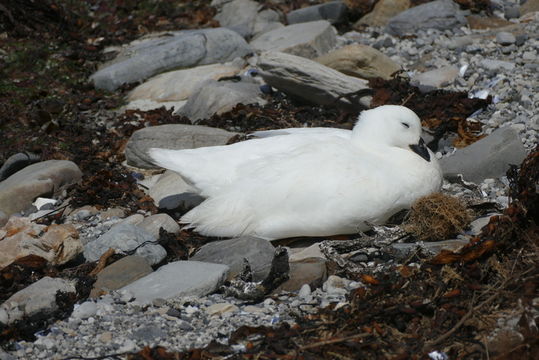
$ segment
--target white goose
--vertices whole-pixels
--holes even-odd
[[[207,199],[182,217],[180,221],[204,235],[222,237],[249,235],[272,239],[301,236],[323,236],[354,233],[369,229],[368,224],[382,224],[393,214],[410,206],[417,198],[438,191],[442,182],[442,173],[435,157],[422,141],[420,120],[414,112],[403,106],[388,105],[361,112],[353,131],[327,128],[298,128],[258,132],[253,135],[264,137],[229,145],[184,150],[150,149],[149,154],[159,166],[175,171],[197,188]]]

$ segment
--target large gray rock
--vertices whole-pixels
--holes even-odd
[[[175,297],[192,296],[204,296],[213,292],[223,283],[227,276],[229,269],[226,265],[206,263],[194,261],[176,261],[163,266],[154,272],[126,286],[121,289],[129,292],[141,303],[145,304],[150,303],[157,298],[168,299]]]
[[[264,9],[263,5],[252,0],[234,0],[226,3],[219,7],[219,12],[213,19],[219,21],[220,25],[235,31],[243,37],[249,37],[255,35],[275,26],[280,26],[280,16],[276,11],[269,9]]]
[[[172,71],[155,76],[137,87],[129,94],[128,98],[129,104],[125,107],[128,109],[136,109],[147,110],[164,106],[168,108],[174,106],[176,110],[180,109],[195,90],[197,90],[203,82],[211,79],[216,80],[223,77],[234,76],[241,71],[246,62],[239,58],[231,62],[224,64],[215,64],[199,66],[194,68]]]
[[[0,210],[8,216],[12,214],[28,208],[37,197],[52,194],[58,191],[62,186],[74,183],[81,179],[82,174],[77,165],[71,161],[63,160],[49,160],[27,166],[9,177],[0,183]]]
[[[335,30],[327,20],[316,21],[296,24],[283,27],[265,33],[252,40],[250,44],[255,50],[262,51],[279,51],[311,59],[326,53],[334,47],[336,43],[336,39]]]
[[[527,155],[527,153],[521,141],[517,131],[511,127],[505,127],[495,131],[488,136],[462,149],[458,149],[452,156],[442,158],[440,162],[445,178],[453,178],[459,174],[463,175],[464,179],[470,181],[478,183],[487,178],[497,178],[504,175],[509,168],[510,164],[519,165]]]
[[[267,277],[271,269],[272,262],[275,254],[275,249],[268,240],[247,236],[229,240],[217,241],[206,244],[199,249],[199,250],[190,260],[228,265],[230,269],[229,277],[232,278],[239,274],[243,269],[244,263],[244,259],[249,262],[253,275],[253,281],[262,281]]]
[[[466,24],[465,13],[459,9],[459,6],[451,0],[437,0],[435,1],[426,3],[409,9],[402,12],[390,19],[386,27],[386,31],[393,35],[399,36],[414,35],[418,30],[435,29],[442,30],[451,29]]]
[[[390,79],[392,74],[400,70],[400,65],[395,62],[390,58],[381,52],[369,46],[360,44],[351,44],[338,49],[315,59],[315,61],[319,63],[341,72],[347,75],[365,79],[370,79],[380,77],[384,79]]]
[[[148,232],[156,238],[158,238],[159,234],[160,228],[162,228],[169,233],[173,233],[176,234],[180,232],[180,227],[176,221],[172,217],[167,214],[162,213],[150,216],[146,218],[140,223],[137,226]]]
[[[157,239],[152,235],[138,226],[127,224],[118,224],[114,226],[107,232],[95,240],[88,243],[84,246],[84,255],[87,261],[97,261],[110,247],[122,253],[128,253],[132,251],[136,248],[135,254],[144,258],[152,265],[159,264],[166,256],[166,250],[161,246],[155,243]],[[139,246],[145,243],[145,245]]]
[[[167,169],[159,178],[154,185],[150,187],[149,192],[150,197],[153,199],[156,206],[161,209],[173,210],[177,209],[182,210],[182,213],[193,208],[201,203],[204,199],[202,196],[198,195],[198,190],[186,183],[184,179],[177,173]]]
[[[452,84],[459,75],[459,68],[455,66],[445,66],[440,68],[428,71],[414,75],[411,79],[411,84],[418,87],[421,91],[426,92],[432,91],[443,87]]]
[[[200,85],[198,90],[190,97],[185,105],[175,113],[189,118],[194,123],[200,120],[209,118],[215,114],[219,115],[231,110],[239,103],[246,104],[252,104],[257,103],[263,106],[268,102],[260,97],[261,93],[259,85],[253,82],[242,81],[238,82],[209,80]]]
[[[126,146],[125,153],[127,164],[133,166],[141,168],[159,168],[152,161],[148,154],[149,148],[188,149],[209,146],[224,145],[236,134],[221,129],[202,126],[177,124],[169,124],[143,128],[133,133]]]
[[[69,293],[76,293],[75,281],[58,278],[44,277],[39,280],[14,294],[0,306],[0,323],[7,325],[11,324],[16,321],[39,313],[51,313],[58,309],[58,305],[56,302],[56,295],[58,291]]]
[[[309,102],[322,105],[337,105],[356,110],[362,107],[370,107],[371,96],[362,96],[357,102],[342,96],[369,89],[367,81],[349,76],[313,61],[293,55],[277,52],[267,52],[260,55],[258,65],[261,70],[260,74],[268,84],[286,93],[303,99]]]
[[[128,285],[137,280],[153,272],[152,268],[145,258],[138,256],[127,256],[106,267],[97,274],[97,278],[90,293],[90,297],[96,297],[108,293],[109,291],[116,290]]]
[[[228,28],[237,32],[244,37],[252,35],[253,26],[258,12],[262,5],[252,0],[234,0],[224,4],[220,10],[213,19],[219,21],[220,26]]]
[[[346,19],[347,7],[344,1],[331,1],[322,4],[306,7],[291,11],[287,15],[287,20],[289,24],[292,24],[308,22],[320,20],[326,20],[333,24],[340,23]]]
[[[224,28],[216,28],[212,29],[189,30],[166,33],[136,41],[126,47],[115,60],[104,65],[101,69],[90,77],[96,88],[105,89],[110,91],[114,90],[123,84],[137,82],[148,78],[156,74],[169,70],[230,61],[237,57],[242,57],[249,54],[252,50],[242,37],[235,32]]]

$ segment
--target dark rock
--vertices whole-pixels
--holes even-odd
[[[462,174],[465,180],[472,181],[478,183],[487,178],[497,178],[504,175],[509,168],[510,164],[518,165],[523,161],[527,154],[517,131],[511,127],[505,127],[495,131],[488,136],[472,144],[465,148],[457,150],[452,156],[441,158],[440,163],[445,177],[450,179],[455,178],[458,174]]]
[[[409,9],[402,12],[390,19],[386,29],[387,32],[393,35],[399,36],[414,35],[418,30],[435,29],[442,30],[451,29],[466,24],[464,12],[460,10],[457,4],[450,0],[437,0],[435,1],[426,3]]]
[[[269,241],[254,237],[242,237],[235,239],[211,242],[201,247],[199,250],[190,260],[214,263],[228,265],[230,267],[229,278],[235,277],[242,271],[244,264],[244,259],[248,262],[251,268],[253,279],[255,282],[264,280],[268,275],[271,269],[272,262],[275,253],[275,249]]]
[[[127,256],[106,267],[97,274],[97,279],[90,294],[90,297],[97,297],[112,290],[117,290],[147,275],[153,271],[149,263],[145,258],[138,256]]]
[[[211,29],[189,30],[170,32],[136,41],[125,48],[118,57],[93,74],[91,78],[96,88],[112,91],[123,84],[136,82],[168,70],[229,61],[249,54],[252,50],[242,37],[232,30],[221,28],[213,28]]]
[[[13,174],[27,166],[40,161],[40,157],[35,154],[27,152],[22,153],[18,153],[11,156],[6,160],[0,169],[0,181],[4,180]]]

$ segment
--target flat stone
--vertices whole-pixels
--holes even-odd
[[[230,267],[229,279],[236,277],[243,269],[245,258],[250,265],[253,275],[253,281],[257,282],[266,279],[271,269],[272,262],[275,254],[275,249],[268,240],[248,236],[229,240],[216,241],[203,245],[195,255],[190,258],[190,260],[221,264],[224,264]]]
[[[505,70],[512,71],[515,67],[515,63],[499,60],[487,59],[483,59],[480,63],[485,69],[494,71],[495,70],[503,69]]]
[[[43,196],[47,197],[55,193],[63,186],[77,182],[81,179],[82,173],[76,164],[70,161],[64,160],[49,160],[30,165],[15,173],[0,183],[0,211],[4,212],[6,216],[19,212],[31,206],[32,202],[39,196]]]
[[[337,105],[351,109],[356,109],[370,106],[371,96],[363,96],[356,102],[352,102],[348,99],[341,96],[368,89],[368,81],[345,75],[340,72],[318,63],[301,57],[279,52],[265,52],[259,57],[258,66],[261,70],[260,74],[268,84],[286,93],[303,99],[311,103],[323,105]]]
[[[138,256],[126,256],[106,267],[97,274],[97,279],[93,286],[89,297],[95,298],[112,290],[117,290],[153,272],[152,268],[145,258]]]
[[[127,291],[133,295],[138,302],[145,304],[149,304],[155,299],[159,298],[166,299],[183,297],[188,296],[205,296],[215,291],[226,279],[229,267],[225,265],[206,263],[195,261],[176,261],[163,266],[154,272],[122,288],[121,290]]]
[[[155,205],[160,209],[173,210],[177,209],[184,214],[188,209],[189,210],[200,204],[205,199],[199,195],[197,189],[186,183],[184,179],[177,173],[167,169],[160,177],[154,185],[149,190],[149,194],[154,200]]]
[[[14,294],[0,306],[0,322],[7,325],[11,324],[15,321],[40,313],[51,313],[58,309],[58,305],[56,302],[56,295],[58,291],[75,294],[76,293],[75,284],[76,282],[72,280],[67,280],[59,278],[44,277],[39,280]]]
[[[135,41],[124,48],[114,60],[106,64],[90,78],[96,88],[112,91],[124,84],[140,81],[162,72],[170,70],[230,61],[237,57],[242,57],[252,52],[249,46],[242,37],[235,32],[224,28],[214,28],[212,29],[188,30],[154,34],[143,39]]]
[[[229,132],[225,130],[203,126],[176,124],[168,124],[139,129],[133,133],[126,146],[125,153],[127,164],[136,167],[149,169],[154,168],[158,168],[152,161],[148,154],[149,148],[186,149],[219,145],[225,145],[236,133]]]
[[[386,26],[389,20],[393,17],[406,10],[410,7],[410,0],[379,0],[376,4],[371,12],[367,14],[362,17],[354,24],[354,28],[358,28],[364,25],[373,26],[379,27]]]
[[[485,17],[472,15],[466,17],[468,25],[471,29],[477,30],[481,30],[499,28],[511,25],[513,25],[513,23],[497,17],[493,16],[489,17]]]
[[[238,104],[255,104],[264,105],[268,102],[262,98],[259,84],[254,82],[244,81],[239,82],[208,80],[201,84],[194,92],[183,107],[174,113],[186,117],[190,119],[193,124],[200,120],[209,118],[215,114],[219,115],[231,110]]]
[[[150,216],[144,219],[138,226],[152,235],[157,238],[159,237],[159,232],[160,228],[162,228],[169,233],[173,233],[176,234],[180,232],[180,227],[176,221],[172,217],[167,214],[162,213]]]
[[[125,211],[125,210],[120,208],[114,207],[116,208],[110,208],[100,213],[100,215],[101,219],[106,220],[114,218],[116,219],[120,218],[124,218],[126,216]]]
[[[271,9],[264,9],[258,13],[253,26],[253,38],[257,37],[264,33],[281,28],[285,26],[280,21],[281,15],[277,12]]]
[[[0,181],[4,180],[16,172],[31,164],[38,162],[40,159],[38,155],[26,152],[18,153],[11,156],[4,162],[0,168]]]
[[[436,1],[425,3],[421,5],[413,7],[398,14],[390,19],[386,27],[386,31],[390,34],[398,36],[414,35],[419,30],[436,29],[441,30],[452,29],[465,24],[466,20],[464,16],[464,12],[460,10],[457,4],[450,0],[436,0]]]
[[[151,78],[131,91],[127,99],[134,104],[144,104],[143,100],[153,101],[156,108],[169,104],[183,104],[193,93],[202,83],[208,80],[217,80],[223,77],[235,76],[243,67],[245,63],[242,59],[225,64],[215,64],[200,66],[192,68],[167,72]],[[134,108],[134,105],[128,105],[128,108]],[[180,109],[177,106],[176,110]]]
[[[295,10],[293,10],[286,15],[288,24],[292,24],[308,22],[320,20],[326,20],[333,24],[337,24],[343,22],[346,18],[348,8],[347,7],[344,1],[332,1]]]
[[[411,84],[420,88],[424,92],[426,92],[439,89],[448,85],[452,84],[459,75],[459,68],[455,66],[446,66],[436,69],[432,70],[422,73],[416,75],[411,78]]]
[[[317,57],[326,53],[335,46],[336,42],[335,30],[327,20],[316,21],[296,24],[283,27],[265,33],[252,40],[250,44],[255,50],[261,51],[278,51],[311,59]]]
[[[390,79],[392,74],[400,70],[401,66],[385,55],[381,52],[369,46],[360,44],[351,44],[329,53],[315,59],[316,62],[341,72],[347,75],[364,79],[370,79],[378,77],[385,79]]]
[[[43,258],[53,265],[61,265],[71,260],[81,253],[83,248],[78,232],[72,224],[53,224],[49,226],[40,225],[33,222],[28,218],[11,217],[7,223],[0,231],[0,269],[2,269],[19,259],[31,255],[35,255]]]
[[[487,178],[497,178],[503,176],[509,168],[510,164],[520,165],[527,153],[520,139],[518,132],[511,127],[505,127],[495,131],[488,136],[464,148],[458,150],[451,156],[442,158],[440,162],[445,178],[455,178],[459,173],[463,175],[464,179],[470,181],[478,183]]]
[[[113,226],[110,230],[95,240],[88,243],[84,246],[84,255],[87,261],[97,261],[110,247],[121,253],[128,253],[137,248],[134,254],[145,258],[152,265],[159,264],[166,256],[166,250],[161,246],[155,243],[157,239],[152,235],[139,227],[131,224],[118,224]],[[138,246],[146,242],[150,242],[143,246]]]
[[[236,305],[229,303],[217,303],[215,304],[208,306],[210,307],[205,308],[205,310],[209,315],[214,316],[226,314],[230,314],[239,311],[239,309]]]
[[[292,249],[289,252],[289,262],[300,262],[307,259],[312,258],[327,259],[320,249],[319,244],[320,243],[316,243],[308,247],[301,249]]]
[[[497,43],[498,43],[505,46],[513,44],[516,42],[516,38],[513,34],[509,32],[501,31],[496,34],[496,39]]]
[[[287,291],[291,292],[300,290],[304,284],[309,285],[311,289],[315,289],[321,287],[321,286],[327,277],[326,261],[324,259],[314,258],[310,258],[297,262],[290,262],[289,279],[286,281],[273,291],[273,294],[277,294],[283,291]]]
[[[123,219],[117,224],[128,224],[137,225],[144,221],[144,215],[137,213],[129,216],[124,219]]]
[[[454,50],[458,48],[463,48],[474,43],[474,41],[473,37],[465,35],[466,36],[455,37],[451,39],[448,40],[445,44],[445,46],[449,49]]]

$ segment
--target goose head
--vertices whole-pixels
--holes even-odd
[[[393,105],[385,105],[376,108],[364,111],[361,113],[353,130],[353,141],[363,144],[368,143],[379,146],[384,146],[397,147],[412,151],[427,161],[431,161],[431,157],[425,143],[421,138],[421,122],[418,116],[411,110],[403,106]]]

